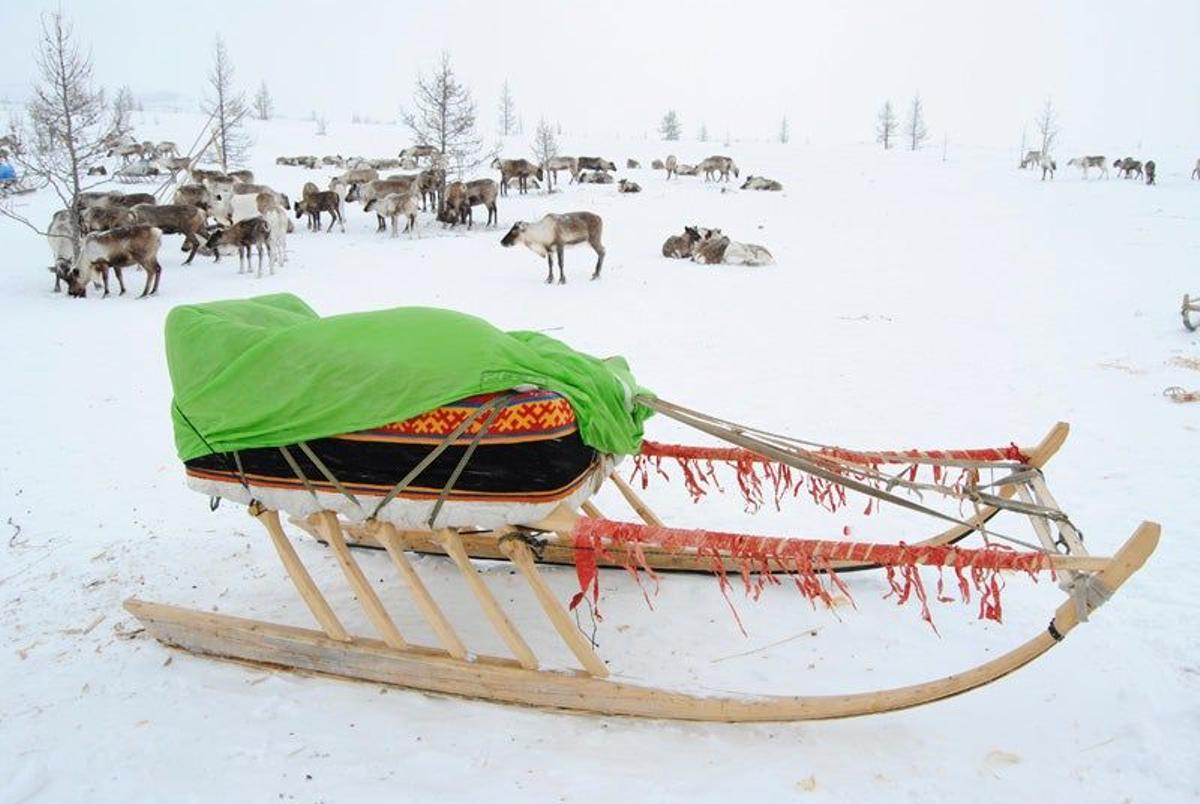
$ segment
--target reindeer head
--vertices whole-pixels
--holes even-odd
[[[506,235],[501,239],[501,245],[505,247],[510,247],[515,245],[520,241],[528,226],[527,223],[519,221],[515,223]]]

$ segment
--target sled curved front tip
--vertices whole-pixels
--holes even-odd
[[[498,702],[595,714],[684,720],[740,722],[827,719],[880,713],[913,707],[958,695],[986,685],[1031,662],[1059,643],[1081,620],[1081,604],[1072,598],[1058,608],[1049,627],[1032,639],[1005,654],[969,670],[924,683],[880,691],[821,696],[705,697],[613,681],[590,673],[527,669],[511,659],[490,657],[458,658],[445,651],[415,646],[393,647],[381,640],[355,637],[349,642],[334,639],[323,632],[130,599],[124,605],[160,641],[200,654]],[[1159,542],[1160,525],[1145,521],[1099,571],[1088,576],[1105,601],[1144,564]],[[1091,600],[1084,604],[1083,615],[1099,604]]]

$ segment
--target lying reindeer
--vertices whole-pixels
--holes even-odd
[[[763,177],[750,175],[741,187],[742,190],[782,191],[783,187],[780,182]]]
[[[640,165],[639,161],[631,158],[627,158],[626,163],[626,169],[640,169]]]
[[[618,192],[623,193],[639,193],[642,189],[639,184],[633,181],[625,179],[618,180]]]
[[[717,233],[701,241],[695,248],[692,260],[700,264],[720,264],[757,266],[774,264],[773,258],[769,251],[761,246],[732,241],[725,235]]]
[[[602,219],[594,213],[581,211],[561,214],[548,214],[535,223],[516,222],[500,243],[507,248],[521,243],[540,256],[546,256],[548,263],[547,284],[553,283],[553,272],[554,252],[558,254],[559,284],[566,284],[563,262],[564,247],[588,242],[599,257],[591,280],[600,278],[605,251],[601,241],[602,229]]]
[[[585,183],[598,184],[612,184],[614,180],[611,174],[603,170],[582,171],[582,169],[577,178],[577,182],[581,184]]]
[[[662,247],[662,253],[664,257],[678,259],[685,259],[692,256],[697,245],[702,241],[721,234],[721,230],[692,226],[685,226],[683,235],[673,235],[667,238]]]

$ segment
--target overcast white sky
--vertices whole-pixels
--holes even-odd
[[[177,92],[193,100],[203,92],[213,38],[219,31],[226,39],[240,81],[250,92],[265,79],[283,114],[302,116],[313,110],[344,120],[354,112],[390,120],[409,94],[415,73],[449,50],[461,78],[475,91],[485,132],[494,130],[499,86],[508,78],[529,132],[542,114],[573,132],[637,137],[653,131],[667,106],[677,108],[691,137],[703,119],[715,137],[770,138],[786,113],[796,141],[835,143],[869,139],[876,109],[886,97],[900,104],[920,89],[935,140],[945,131],[953,142],[1017,146],[1023,125],[1050,95],[1060,110],[1065,141],[1105,151],[1138,143],[1178,146],[1200,141],[1200,0],[1173,2],[920,2],[612,2],[347,2],[208,0],[201,3],[63,1],[62,5],[92,49],[99,81],[110,89],[126,82],[138,93]],[[16,101],[26,94],[40,15],[49,3],[3,0],[6,47],[0,51],[0,95]]]

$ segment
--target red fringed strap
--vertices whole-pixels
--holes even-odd
[[[915,598],[920,605],[921,617],[933,627],[927,592],[917,566],[924,564],[938,566],[937,600],[946,602],[952,599],[945,594],[942,570],[948,567],[954,572],[961,601],[969,602],[973,591],[980,597],[979,618],[1002,621],[1001,595],[1003,570],[1023,572],[1036,580],[1036,573],[1053,570],[1047,555],[1040,553],[1019,553],[998,545],[978,549],[767,537],[710,531],[667,528],[582,517],[577,520],[572,533],[580,591],[570,600],[572,610],[588,595],[598,604],[599,588],[597,557],[623,566],[639,583],[649,604],[650,597],[641,580],[643,572],[657,585],[658,577],[643,554],[646,546],[669,552],[693,551],[709,560],[721,590],[733,609],[726,560],[733,560],[747,596],[756,600],[767,584],[781,584],[779,574],[791,579],[803,597],[832,607],[835,590],[853,602],[848,588],[832,568],[834,561],[884,565],[891,592],[899,605]]]
[[[677,445],[644,440],[640,454],[634,456],[634,468],[629,481],[648,487],[651,469],[665,480],[671,479],[662,466],[663,459],[673,460],[680,469],[687,492],[695,502],[706,494],[709,486],[723,492],[713,462],[723,463],[734,470],[739,489],[748,511],[756,511],[765,503],[764,484],[771,489],[771,501],[778,510],[786,496],[796,497],[804,492],[819,506],[833,513],[846,504],[846,489],[837,483],[810,475],[788,465],[742,448]],[[1014,443],[1006,447],[958,450],[922,450],[867,452],[825,448],[813,452],[814,459],[830,458],[826,468],[839,473],[848,464],[874,470],[886,465],[907,465],[907,479],[915,481],[921,464],[929,463],[933,482],[943,483],[945,467],[937,461],[966,461],[986,463],[1012,462],[1027,463],[1028,459]],[[876,503],[868,501],[865,513],[869,514]]]

